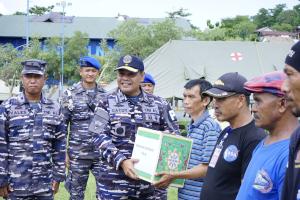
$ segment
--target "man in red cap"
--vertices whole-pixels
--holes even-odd
[[[252,108],[256,126],[264,129],[269,132],[268,136],[258,144],[252,155],[252,158],[247,168],[238,194],[236,200],[257,200],[261,199],[276,200],[280,198],[285,174],[285,170],[288,160],[288,148],[291,135],[298,125],[297,118],[293,115],[291,107],[287,102],[284,94],[281,90],[282,83],[286,77],[284,73],[276,71],[277,72],[268,73],[262,76],[257,77],[245,83],[244,88],[253,94],[253,98],[255,102]]]

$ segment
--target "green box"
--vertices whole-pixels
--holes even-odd
[[[132,159],[133,158],[139,159],[139,162],[134,165],[136,172],[140,179],[142,179],[151,183],[158,181],[161,177],[155,176],[156,173],[163,172],[176,172],[186,170],[190,155],[192,146],[192,140],[181,136],[175,135],[140,127],[137,132],[136,137],[135,143],[132,155]],[[183,187],[184,183],[184,179],[177,179],[172,182],[171,186],[179,187]]]

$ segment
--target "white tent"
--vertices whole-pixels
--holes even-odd
[[[10,96],[10,89],[3,80],[0,80],[0,101],[2,101],[8,99]],[[19,87],[14,87],[12,93],[12,95],[15,95],[19,93]]]
[[[224,73],[237,71],[249,79],[260,74],[277,70],[282,70],[284,66],[284,60],[288,51],[293,44],[292,42],[253,42],[231,41],[196,41],[172,40],[164,45],[144,60],[145,66],[145,72],[150,73],[156,81],[155,94],[166,98],[175,97],[181,98],[184,84],[189,80],[197,78],[204,77],[209,81],[213,82]],[[115,81],[107,87],[108,90],[117,86]]]

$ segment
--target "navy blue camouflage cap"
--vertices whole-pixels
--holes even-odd
[[[83,56],[85,57],[81,57],[79,63],[80,67],[92,67],[98,70],[102,69],[101,68],[101,65],[99,61],[95,58],[88,56]]]
[[[119,60],[116,70],[123,69],[133,72],[144,71],[144,65],[143,61],[139,58],[135,56],[129,55],[124,55],[126,56],[122,56]]]
[[[21,63],[23,67],[23,69],[21,73],[22,75],[25,74],[36,74],[43,75],[45,74],[45,70],[46,68],[47,62],[46,62],[42,60],[34,59],[30,59],[22,62]]]
[[[155,85],[155,81],[153,77],[148,73],[145,73],[144,79],[142,83],[152,83],[150,84]]]
[[[249,96],[251,93],[244,88],[244,83],[248,80],[243,76],[241,75],[237,72],[231,72],[223,75],[214,83],[212,88],[203,92],[203,93],[216,98],[222,98],[231,96],[237,94],[243,94],[247,96]]]

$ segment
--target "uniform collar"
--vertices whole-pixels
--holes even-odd
[[[124,94],[118,87],[116,91],[115,90],[117,103],[121,103],[127,101],[127,98],[125,94]],[[148,94],[146,93],[140,88],[142,94],[140,98],[139,99],[140,101],[145,102],[151,102],[151,101]]]
[[[17,98],[20,104],[21,105],[25,104],[29,104],[29,102],[27,98],[26,97],[24,92],[21,92],[18,96]],[[46,98],[44,94],[42,92],[40,102],[43,104],[51,104],[52,102]]]
[[[82,83],[82,81],[81,81],[77,83],[75,83],[73,87],[74,87],[76,93],[78,94],[87,91],[85,90],[87,89],[83,88]],[[101,92],[105,92],[105,91],[101,86],[96,83],[96,91]]]

